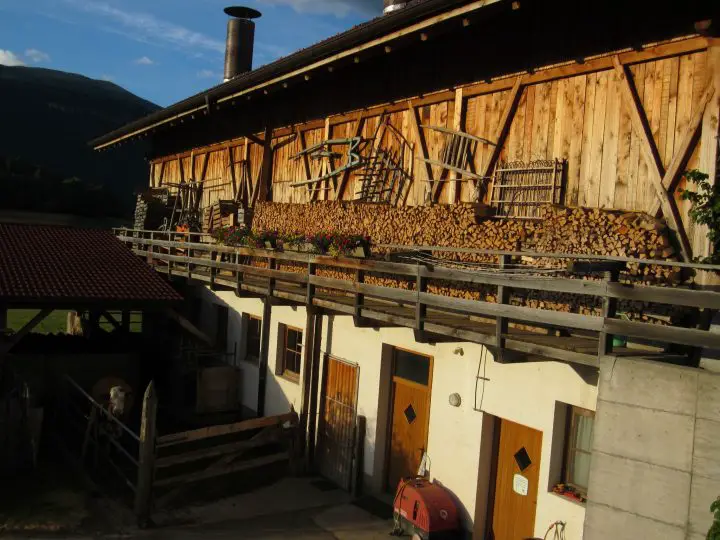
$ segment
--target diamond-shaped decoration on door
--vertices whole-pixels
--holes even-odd
[[[515,453],[514,457],[517,464],[521,472],[528,468],[532,463],[529,455],[524,446],[519,451]]]
[[[409,424],[412,424],[415,420],[417,416],[414,409],[411,404],[404,410],[404,414]]]

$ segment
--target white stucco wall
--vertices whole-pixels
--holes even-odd
[[[386,429],[385,424],[378,426],[378,404],[382,393],[387,396],[390,389],[381,387],[382,343],[434,357],[428,447],[431,476],[454,493],[461,505],[466,528],[471,529],[476,512],[481,445],[493,445],[492,436],[482,441],[483,413],[517,422],[542,432],[543,436],[535,535],[542,538],[550,524],[558,520],[567,522],[566,539],[581,539],[585,511],[583,506],[550,493],[551,476],[556,474],[562,445],[557,443],[553,452],[553,439],[565,434],[553,432],[557,402],[595,410],[597,396],[596,383],[586,381],[569,365],[556,362],[498,364],[484,347],[472,343],[420,344],[415,342],[413,332],[405,328],[356,329],[350,316],[324,316],[321,351],[359,365],[358,414],[367,417],[364,463],[364,473],[369,476],[376,472],[376,449],[378,433]],[[306,314],[304,308],[274,307],[271,314],[266,415],[285,413],[291,404],[300,412],[302,381],[298,384],[274,375],[279,322],[305,330]],[[222,301],[237,312],[262,316],[262,302],[254,299],[239,299],[232,293],[208,293],[213,301]],[[257,395],[257,367],[238,361],[243,373],[243,404],[254,409]],[[241,340],[239,317],[231,316],[229,339]],[[459,393],[462,399],[460,407],[450,406],[448,399],[451,393]],[[478,372],[488,381],[477,381]],[[481,505],[485,506],[485,497],[481,494]]]

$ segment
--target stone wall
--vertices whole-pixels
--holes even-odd
[[[604,359],[601,365],[597,411],[595,421],[590,479],[584,536],[584,540],[633,540],[641,538],[655,538],[667,540],[703,540],[712,522],[709,506],[720,494],[720,374],[707,371],[652,362],[619,358],[614,361]]]

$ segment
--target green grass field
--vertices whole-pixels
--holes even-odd
[[[68,311],[64,311],[58,310],[51,313],[32,330],[32,333],[41,334],[49,334],[66,333],[67,317]],[[40,310],[23,310],[17,309],[8,311],[8,327],[14,331],[17,332],[37,314]],[[140,312],[132,312],[130,319],[130,332],[136,333],[142,331],[142,318]],[[114,331],[114,326],[104,318],[100,318],[100,328],[109,332]],[[122,315],[118,312],[110,312],[119,323]]]
[[[54,311],[42,321],[33,329],[33,333],[47,334],[54,333],[63,333],[66,331],[67,317],[67,311]],[[35,316],[40,310],[8,310],[8,327],[17,332]]]

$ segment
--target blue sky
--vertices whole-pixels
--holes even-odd
[[[110,80],[150,101],[166,106],[221,82],[227,17],[221,10],[233,0],[0,0],[0,64],[43,67],[79,73],[92,78]],[[263,17],[257,21],[254,67],[258,67],[348,28],[381,13],[383,0],[234,0],[240,5],[251,6],[263,12]]]

